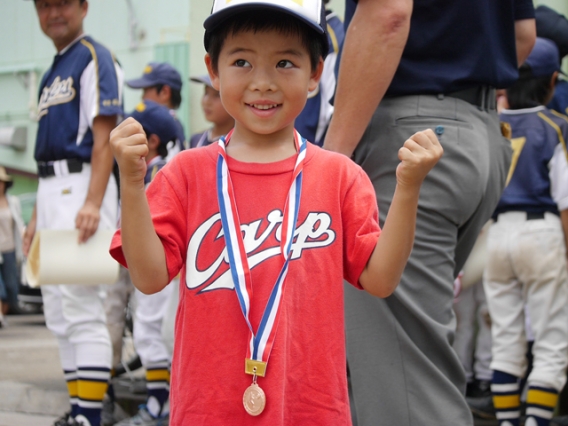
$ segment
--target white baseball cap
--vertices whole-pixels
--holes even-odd
[[[326,20],[325,4],[323,0],[214,0],[211,14],[204,22],[204,26],[206,30],[205,39],[205,47],[208,48],[208,33],[218,27],[225,19],[229,18],[232,14],[244,11],[257,10],[272,10],[282,12],[293,16],[301,20],[323,37],[324,41],[324,45],[327,45]]]

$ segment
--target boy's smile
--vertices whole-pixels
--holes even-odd
[[[221,99],[225,108],[235,119],[235,132],[231,140],[236,141],[242,137],[249,144],[259,144],[270,143],[273,147],[280,142],[292,145],[294,121],[304,107],[308,92],[317,87],[323,66],[323,61],[312,71],[309,53],[298,36],[284,34],[277,31],[244,31],[229,36],[225,39],[219,58],[217,70],[213,70],[209,55],[206,59],[213,86],[220,91]]]

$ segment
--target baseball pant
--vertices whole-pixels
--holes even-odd
[[[347,355],[353,420],[357,426],[438,426],[443,425],[462,426],[474,424],[465,399],[465,375],[460,361],[452,346],[456,322],[452,308],[454,278],[461,269],[482,228],[493,212],[503,188],[511,157],[510,143],[502,136],[496,111],[481,111],[477,107],[456,98],[420,95],[384,99],[376,111],[354,155],[355,161],[363,167],[373,182],[378,199],[380,222],[384,223],[396,185],[396,168],[399,164],[398,151],[405,141],[416,132],[428,128],[435,129],[445,151],[443,157],[425,179],[420,194],[414,247],[398,287],[390,298],[380,299],[345,285]]]
[[[526,304],[534,337],[533,352],[533,368],[528,378],[529,383],[561,391],[566,380],[565,370],[568,364],[568,277],[566,269],[566,251],[560,217],[547,212],[544,219],[527,220],[525,212],[508,212],[499,215],[497,221],[491,226],[488,237],[488,261],[484,281],[492,322],[493,352],[492,369],[505,372],[517,377],[523,377],[527,366],[525,354],[527,349],[524,308]]]
[[[161,331],[164,342],[171,358],[173,354],[174,345],[175,321],[179,300],[179,278],[176,278],[169,284],[172,288],[168,304],[162,324],[162,329]]]
[[[66,371],[74,371],[83,366],[111,368],[111,346],[106,321],[100,286],[78,285],[57,285],[41,286],[47,326],[58,338],[62,368]],[[80,173],[66,174],[40,179],[37,196],[37,230],[48,229],[75,229],[75,218],[85,199],[90,179],[90,164],[83,164],[83,169]],[[100,220],[99,229],[114,229],[117,217],[117,188],[113,177],[111,176],[100,211]]]
[[[135,289],[136,305],[136,309],[134,327],[134,344],[144,366],[155,363],[171,360],[171,356],[164,342],[162,335],[162,323],[169,305],[169,300],[173,289],[171,285],[167,285],[164,289],[157,293],[149,295],[143,294],[139,290]]]
[[[461,291],[454,305],[454,309],[457,319],[457,325],[453,347],[457,353],[465,370],[466,379],[469,383],[474,379],[491,381],[492,373],[490,366],[492,345],[491,336],[491,328],[486,297],[481,279],[473,285]]]
[[[131,298],[134,291],[134,287],[131,281],[128,270],[120,265],[119,278],[117,282],[107,288],[106,296],[104,304],[107,321],[107,326],[111,340],[113,357],[112,362],[113,368],[120,363],[122,356],[126,309],[129,303],[132,303]]]

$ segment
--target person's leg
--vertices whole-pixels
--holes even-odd
[[[99,286],[73,285],[60,286],[62,297],[62,312],[67,324],[67,336],[75,354],[77,369],[77,380],[78,412],[75,418],[91,426],[99,425],[103,398],[106,392],[110,376],[112,351],[103,304]]]
[[[473,363],[474,343],[475,339],[476,305],[474,287],[472,286],[462,290],[454,302],[453,308],[456,315],[456,327],[455,338],[453,343],[453,347],[459,357],[465,372],[468,388],[473,384],[474,380]]]
[[[112,367],[117,366],[121,360],[123,339],[124,335],[125,319],[125,311],[130,296],[133,292],[133,287],[128,270],[121,266],[119,274],[119,278],[116,283],[108,286],[104,303],[108,329],[110,334],[113,351]]]
[[[492,377],[490,365],[491,361],[491,350],[492,346],[491,331],[491,322],[485,292],[482,281],[474,286],[477,304],[477,319],[478,331],[475,344],[474,361],[474,376],[480,381],[485,381],[490,382]]]
[[[174,345],[175,321],[179,300],[179,278],[175,278],[170,285],[172,288],[168,304],[162,324],[162,329],[161,331],[164,342],[168,350],[171,359],[173,353]]]
[[[89,426],[99,425],[102,402],[110,378],[111,358],[111,345],[99,286],[66,285],[59,287],[58,302],[51,307],[51,319],[46,318],[49,327],[59,339],[61,360],[64,370],[68,373],[67,365],[74,367],[76,376],[76,408],[73,413],[75,419]],[[37,230],[48,229],[74,229],[76,214],[83,205],[90,181],[90,166],[84,163],[82,172],[40,180],[38,191],[37,208]],[[100,210],[99,229],[115,229],[117,216],[117,187],[112,175]],[[45,308],[45,293],[42,288]],[[48,290],[48,299],[52,296]]]
[[[146,371],[147,400],[145,406],[142,406],[136,415],[117,424],[117,426],[126,426],[142,424],[154,424],[156,420],[167,419],[169,415],[170,355],[162,337],[162,324],[169,302],[173,288],[171,284],[158,293],[146,295],[135,289],[134,295],[137,303],[134,324],[134,345]]]
[[[8,307],[7,300],[7,293],[6,286],[4,281],[3,274],[4,265],[1,253],[0,254],[0,328],[5,325],[4,320],[4,314]]]
[[[11,311],[16,312],[18,308],[19,280],[19,276],[18,265],[15,252],[15,251],[2,253],[3,260],[2,269],[2,274],[7,294],[7,302]]]
[[[527,215],[521,212],[500,214],[497,221],[490,227],[487,244],[488,259],[484,279],[484,287],[492,322],[492,362],[493,378],[491,386],[496,415],[500,425],[518,426],[520,421],[520,388],[519,383],[526,370],[527,364],[525,355],[527,343],[526,342],[524,310],[525,300],[523,296],[523,277],[517,273],[515,247],[519,246],[519,236],[523,233],[522,226]]]
[[[527,426],[548,426],[558,399],[558,395],[566,381],[565,371],[568,364],[568,282],[563,234],[559,217],[547,213],[545,219],[527,221],[525,231],[518,248],[524,255],[516,266],[522,272],[526,285],[526,299],[531,322],[531,327],[535,338],[532,350],[533,358],[533,367],[528,377],[527,408]]]
[[[77,372],[74,349],[67,338],[67,325],[62,313],[62,302],[60,286],[51,285],[47,285],[41,287],[44,314],[47,328],[54,334],[58,342],[61,366],[63,371],[70,399],[71,411],[72,418],[78,414]]]
[[[427,128],[436,129],[445,151],[441,160],[426,178],[421,190],[415,244],[400,284],[391,297],[381,300],[346,286],[346,315],[347,355],[351,378],[354,411],[359,425],[472,425],[471,414],[463,396],[465,389],[465,377],[459,359],[452,347],[455,319],[452,309],[455,262],[455,249],[459,228],[468,222],[481,204],[490,178],[489,163],[491,136],[487,131],[483,113],[465,102],[450,98],[440,100],[433,96],[418,96],[384,100],[376,112],[355,154],[355,159],[370,176],[377,194],[381,223],[384,222],[396,183],[397,152],[404,141],[417,131]],[[484,217],[480,222],[472,243],[488,217]],[[497,143],[505,144],[500,135]]]

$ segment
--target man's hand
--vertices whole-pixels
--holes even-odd
[[[79,242],[80,244],[84,243],[97,231],[100,219],[100,208],[91,202],[88,201],[87,200],[77,214],[75,223],[75,227],[79,230]]]
[[[143,184],[147,168],[145,158],[148,153],[148,144],[146,135],[143,128],[137,121],[132,118],[127,118],[112,131],[110,135],[110,143],[113,154],[118,164],[120,172],[121,183],[127,183]]]
[[[416,133],[408,139],[400,149],[398,155],[401,162],[397,167],[396,173],[398,185],[405,187],[419,187],[428,173],[440,159],[443,153],[443,149],[435,134],[430,128],[426,130]]]

